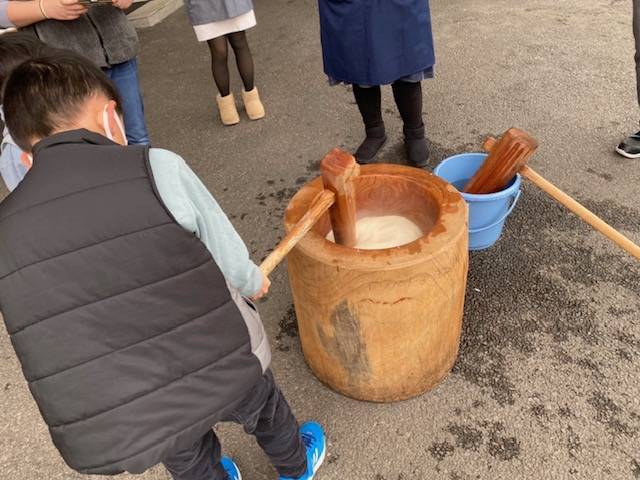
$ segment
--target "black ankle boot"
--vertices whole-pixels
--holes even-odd
[[[387,140],[384,123],[380,126],[374,127],[366,129],[366,137],[355,153],[355,156],[358,163],[363,164],[371,163],[379,151]]]
[[[405,138],[404,140],[408,162],[409,165],[414,167],[423,168],[427,166],[430,153],[426,142],[424,125],[417,128],[403,128]]]

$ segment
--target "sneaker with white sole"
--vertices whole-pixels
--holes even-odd
[[[616,152],[623,156],[627,158],[634,159],[640,158],[640,131],[633,134],[628,137],[616,147]]]
[[[242,480],[242,477],[238,467],[234,461],[230,458],[226,457],[222,457],[221,462],[220,462],[222,466],[227,473],[229,480]]]
[[[295,479],[280,477],[280,480],[312,480],[325,459],[326,453],[326,437],[322,427],[316,422],[307,422],[300,427],[300,434],[306,449],[307,461],[307,472],[302,476]]]

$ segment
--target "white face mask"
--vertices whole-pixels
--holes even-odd
[[[110,140],[114,141],[114,137],[109,125],[109,115],[108,110],[109,104],[104,106],[103,115],[103,127],[105,131],[106,135]],[[120,115],[115,114],[115,121],[119,128],[121,133],[124,140],[125,145],[128,145],[128,142],[123,124],[119,116]]]

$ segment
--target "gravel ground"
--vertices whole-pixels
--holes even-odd
[[[531,185],[527,186],[499,244],[487,251],[472,254],[461,351],[453,372],[436,390],[414,400],[386,406],[351,401],[323,387],[307,369],[300,349],[285,268],[274,273],[272,292],[261,307],[274,352],[273,370],[299,418],[316,418],[326,426],[330,440],[328,461],[317,478],[389,480],[428,479],[640,479],[640,386],[640,267],[632,260]],[[618,158],[612,151],[619,139],[637,127],[630,3],[617,0],[534,0],[524,4],[507,0],[432,0],[438,59],[437,79],[425,83],[425,117],[432,146],[432,167],[449,154],[477,150],[483,137],[517,125],[538,137],[542,146],[533,160],[534,168],[640,243],[640,162]],[[329,88],[322,73],[316,3],[311,0],[255,0],[260,25],[249,33],[257,68],[257,79],[269,112],[265,120],[224,129],[216,118],[214,87],[209,77],[207,48],[197,44],[181,10],[154,28],[142,32],[141,74],[153,143],[182,154],[220,201],[259,262],[282,235],[282,210],[299,185],[317,174],[318,160],[334,145],[354,149],[362,134],[358,115],[348,87]],[[15,480],[83,478],[67,469],[54,449],[27,389],[5,332],[0,337],[0,464],[4,478]],[[227,452],[237,458],[246,480],[276,478],[260,449],[235,426],[218,427]],[[390,139],[382,158],[391,162],[401,161],[401,125],[387,90],[383,97]],[[138,478],[149,480],[169,479],[158,467]]]

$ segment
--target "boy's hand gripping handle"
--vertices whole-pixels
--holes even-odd
[[[313,202],[310,208],[302,218],[277,246],[261,264],[260,268],[264,275],[268,276],[295,246],[311,229],[322,216],[335,203],[335,197],[334,193],[328,190],[323,190]]]

